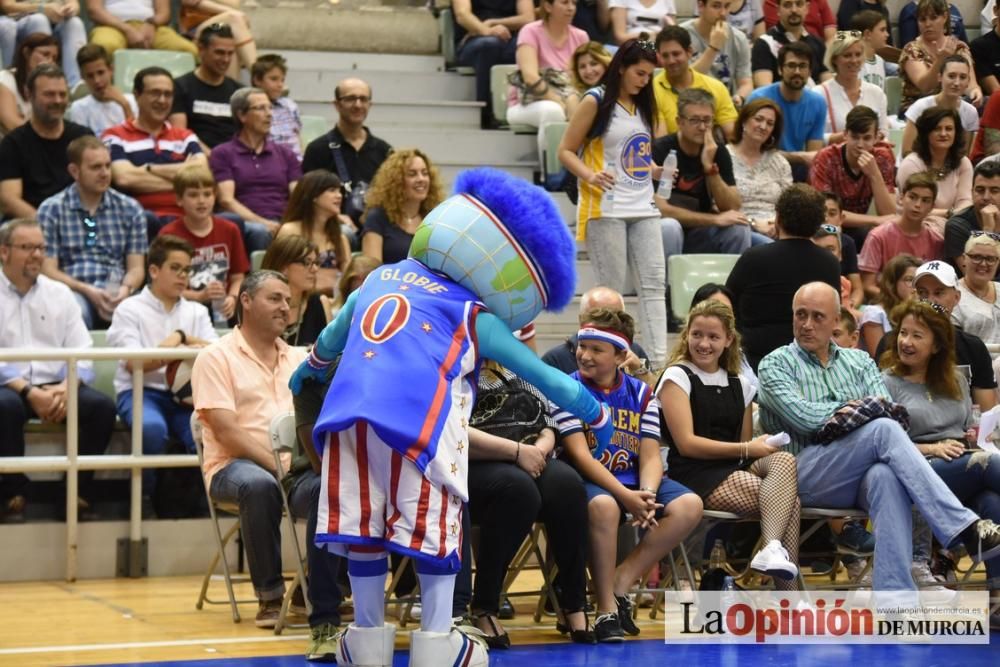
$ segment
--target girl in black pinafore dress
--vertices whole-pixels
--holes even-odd
[[[776,587],[787,590],[795,587],[800,505],[798,500],[795,458],[791,454],[766,444],[767,434],[752,439],[752,387],[740,375],[739,339],[732,310],[721,302],[710,299],[698,304],[691,310],[680,341],[658,383],[656,393],[661,405],[661,434],[668,448],[668,473],[671,478],[687,486],[703,498],[705,509],[731,512],[743,516],[760,516],[764,546],[753,559],[750,567],[775,577]]]

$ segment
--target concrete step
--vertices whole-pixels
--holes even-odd
[[[444,58],[440,55],[428,55],[380,53],[341,52],[327,51],[287,50],[276,51],[286,59],[290,71],[319,70],[332,70],[339,71],[354,70],[365,73],[374,71],[393,72],[417,72],[430,73],[444,71]]]
[[[539,333],[568,335],[578,329],[578,320],[581,295],[578,293],[566,308],[557,313],[543,312],[535,320],[536,329]],[[633,295],[625,297],[626,311],[636,317],[638,312],[638,298]]]
[[[475,78],[444,72],[404,72],[371,70],[329,69],[313,67],[306,69],[290,69],[286,79],[286,85],[293,99],[300,103],[307,102],[328,102],[333,99],[335,86],[343,79],[351,77],[361,78],[371,85],[373,99],[376,105],[385,102],[408,102],[414,100],[448,100],[475,101]]]
[[[450,193],[458,173],[467,169],[483,165],[472,162],[463,163],[447,162],[434,162],[440,172],[446,193]],[[498,163],[494,162],[489,165],[524,180],[531,181],[534,173],[537,169],[537,164],[513,162],[507,163]]]
[[[450,129],[423,127],[384,126],[377,128],[377,135],[397,148],[418,147],[427,153],[434,162],[461,164],[510,164],[514,162],[537,165],[537,149],[534,135],[513,135],[509,133],[485,131],[477,129]]]
[[[449,128],[458,129],[479,129],[481,103],[466,101],[420,101],[380,102],[372,105],[366,123],[374,131],[387,125]],[[303,115],[322,116],[332,126],[337,118],[336,109],[331,102],[304,101],[296,100]]]

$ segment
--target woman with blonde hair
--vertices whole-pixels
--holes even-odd
[[[331,297],[335,286],[351,256],[348,240],[342,232],[342,225],[352,223],[341,211],[343,197],[340,180],[338,176],[324,169],[307,172],[293,190],[282,222],[277,233],[278,237],[289,234],[299,235],[311,241],[319,250],[319,267],[316,290]]]
[[[572,57],[570,75],[579,98],[588,90],[599,85],[603,79],[612,57],[603,44],[595,41],[589,41],[576,49]]]
[[[395,150],[384,162],[377,171],[366,196],[366,211],[362,234],[362,253],[376,260],[381,264],[391,264],[401,261],[407,257],[413,235],[425,216],[444,199],[440,175],[426,154],[418,148]]]
[[[973,231],[965,245],[964,253],[961,259],[964,274],[957,285],[962,297],[952,311],[952,321],[966,332],[982,339],[987,345],[1000,343],[1000,299],[998,299],[998,284],[995,279],[1000,258],[1000,236],[993,232]]]
[[[329,321],[329,314],[323,297],[315,291],[317,278],[319,252],[313,243],[300,235],[286,234],[274,239],[268,248],[262,261],[261,269],[276,271],[286,276],[291,295],[289,320],[282,338],[292,346],[305,346],[313,344]]]
[[[864,43],[860,31],[838,31],[833,40],[827,47],[825,57],[825,66],[836,75],[821,84],[816,90],[824,96],[827,103],[827,112],[825,130],[825,140],[827,144],[841,143],[845,138],[845,126],[847,114],[856,106],[863,105],[875,111],[879,117],[878,128],[884,135],[889,129],[886,94],[879,87],[862,80],[861,75],[866,60]]]
[[[745,516],[759,515],[764,546],[751,561],[751,568],[774,577],[778,589],[792,590],[796,585],[800,506],[798,502],[796,461],[793,455],[767,443],[768,434],[753,438],[752,409],[751,404],[756,392],[747,378],[741,374],[740,338],[732,309],[720,301],[710,298],[694,306],[656,389],[661,408],[662,438],[668,445],[668,467],[671,478],[688,487],[702,498],[706,509],[726,511]]]

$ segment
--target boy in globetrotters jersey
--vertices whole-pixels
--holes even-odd
[[[533,319],[542,308],[560,308],[572,297],[574,245],[551,200],[544,191],[488,168],[462,173],[453,196],[429,213],[416,233],[407,260],[375,270],[348,299],[338,317],[323,331],[309,358],[291,378],[296,394],[305,379],[321,380],[333,359],[342,355],[313,434],[323,458],[323,482],[316,539],[347,558],[355,604],[355,619],[340,639],[337,658],[339,665],[391,665],[395,628],[384,623],[384,587],[388,566],[387,549],[413,558],[420,581],[422,605],[421,630],[411,634],[411,666],[488,665],[485,646],[464,630],[452,628],[451,613],[455,574],[460,566],[462,504],[467,500],[468,431],[480,356],[493,358],[539,388],[555,402],[589,423],[605,446],[612,432],[607,409],[572,379],[545,365],[510,333]]]
[[[626,593],[648,570],[682,541],[698,524],[702,515],[702,499],[686,487],[666,477],[660,451],[659,403],[648,385],[622,371],[634,334],[634,322],[627,313],[601,308],[582,315],[576,354],[579,370],[572,374],[594,397],[609,405],[614,432],[609,447],[591,452],[595,445],[593,434],[579,420],[564,412],[556,414],[568,458],[581,474],[587,491],[590,528],[591,572],[597,597],[597,615],[594,630],[599,642],[622,642],[625,634],[636,635],[640,632],[632,619],[632,605]],[[616,567],[618,526],[626,513],[630,513],[633,524],[648,529],[635,549]]]

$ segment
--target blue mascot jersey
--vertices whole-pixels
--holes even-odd
[[[475,317],[485,307],[472,292],[414,260],[407,259],[395,264],[383,266],[371,273],[357,293],[345,348],[315,427],[315,433],[340,432],[360,421],[368,422],[383,441],[425,471],[435,457],[445,423],[458,412],[467,420],[474,400],[478,362],[475,335]]]
[[[639,447],[643,437],[660,440],[659,413],[659,404],[650,387],[639,380],[619,371],[617,385],[606,391],[580,377],[578,370],[569,376],[580,382],[596,400],[609,404],[614,432],[610,446],[601,454],[600,463],[610,471],[626,486],[638,486]],[[555,414],[562,436],[583,431],[584,427],[581,421],[562,409]],[[593,450],[597,444],[588,428],[586,434],[589,446]]]

